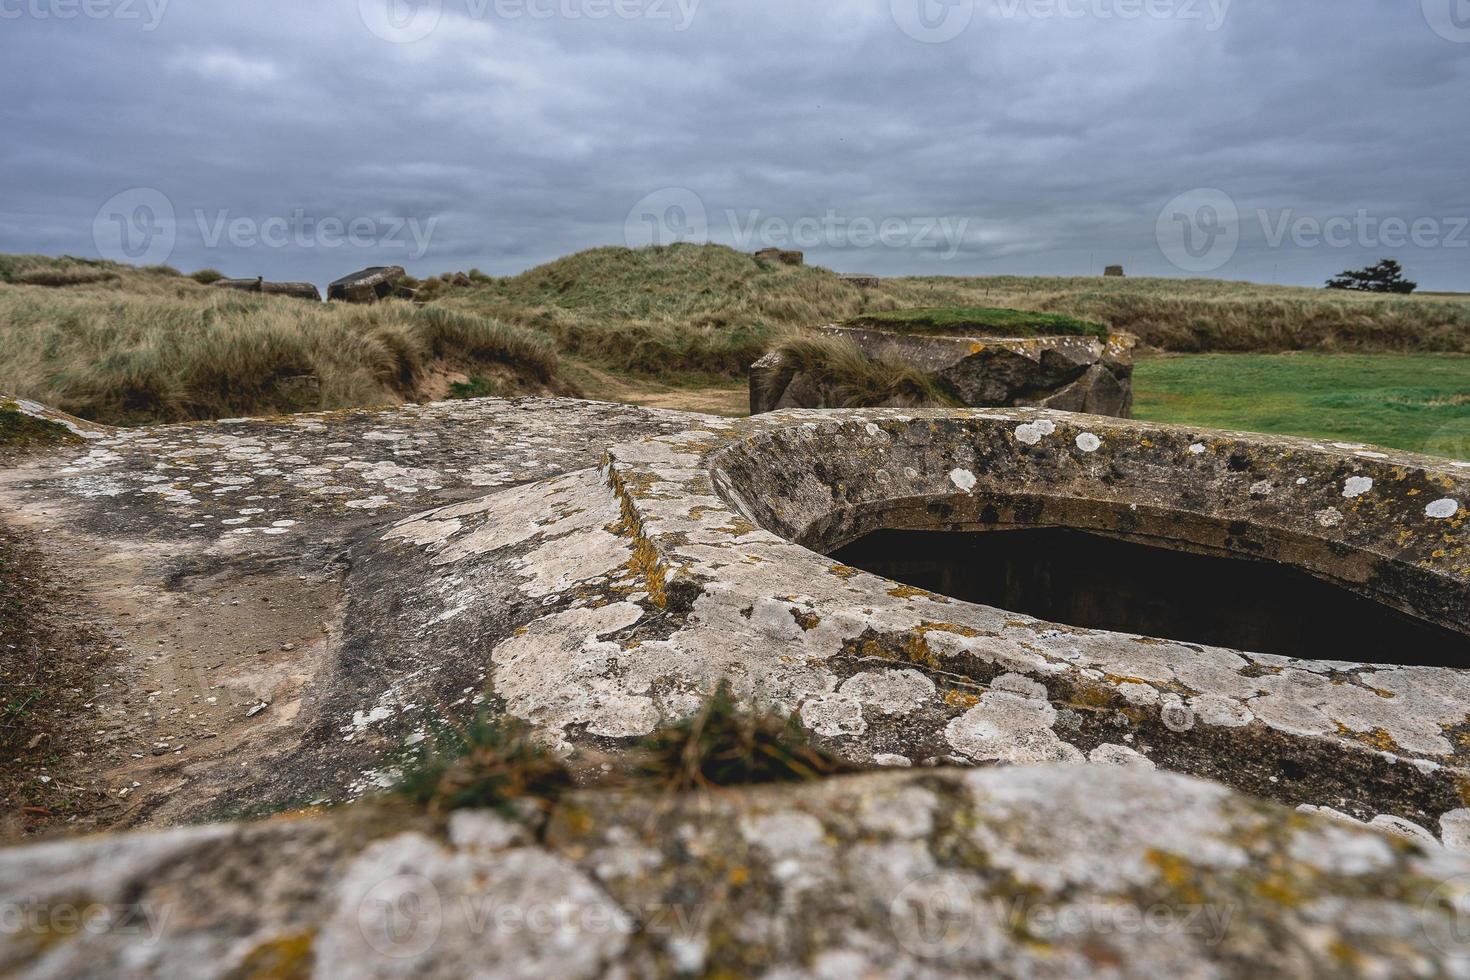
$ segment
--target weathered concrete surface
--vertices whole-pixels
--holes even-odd
[[[1064,626],[920,592],[840,565],[819,554],[879,526],[1067,525],[1216,553],[1244,553],[1286,562],[1450,628],[1470,630],[1470,560],[1466,548],[1470,465],[1348,446],[1173,428],[1031,410],[791,413],[738,422],[565,400],[473,403],[100,434],[4,473],[0,495],[7,517],[48,535],[62,569],[95,589],[94,615],[119,638],[119,671],[98,694],[96,729],[114,754],[114,784],[128,821],[176,822],[298,801],[351,799],[391,780],[393,755],[446,719],[466,720],[482,709],[528,719],[564,750],[610,750],[689,710],[722,678],[802,717],[837,752],[861,764],[1066,762],[1131,753],[1292,805],[1326,806],[1366,821],[1388,815],[1440,836],[1459,818],[1470,755],[1470,680],[1461,668],[1381,665],[1399,652],[1346,648],[1334,662],[1300,660]]]
[[[76,826],[175,821],[220,812],[215,799],[223,790],[256,782],[263,755],[285,754],[320,701],[319,685],[329,682],[349,595],[352,542],[399,517],[598,463],[608,441],[681,430],[691,417],[624,406],[554,399],[496,400],[125,430],[90,425],[27,402],[11,403],[30,415],[55,422],[79,442],[0,460],[0,518],[44,540],[54,571],[88,599],[75,613],[113,641],[114,662],[93,693],[92,716],[74,720],[77,731],[58,767],[38,769],[31,778],[62,781],[68,766],[104,776],[108,798]],[[243,811],[263,802],[246,795],[231,806]]]
[[[881,526],[1065,524],[1217,553],[1242,553],[1287,562],[1449,627],[1470,628],[1470,559],[1466,546],[1470,475],[1465,464],[1304,441],[1188,430],[1030,410],[908,413],[878,410],[846,413],[794,412],[742,422],[711,420],[674,435],[611,448],[604,468],[417,517],[360,546],[352,561],[365,600],[350,607],[345,648],[361,651],[359,686],[338,715],[342,733],[387,749],[423,733],[425,704],[479,691],[473,669],[485,671],[490,706],[540,725],[565,748],[610,748],[688,710],[721,677],[801,717],[837,751],[857,762],[1062,763],[1127,752],[1293,805],[1330,806],[1366,820],[1388,813],[1435,834],[1464,807],[1470,674],[1459,668],[1372,665],[1399,652],[1344,648],[1340,661],[1308,661],[1058,625],[910,589],[836,563],[816,552]],[[372,639],[391,632],[407,637],[389,656]],[[354,730],[350,720],[377,713],[378,720]],[[461,651],[452,664],[435,651]]]
[[[564,400],[475,402],[118,432],[47,415],[80,444],[33,449],[0,474],[0,515],[44,535],[59,569],[89,587],[86,615],[115,636],[118,656],[77,732],[95,733],[115,808],[101,823],[169,825],[312,802],[354,801],[391,782],[404,749],[479,712],[527,719],[586,776],[662,721],[686,715],[718,681],[801,717],[827,747],[856,763],[909,770],[697,800],[620,798],[592,789],[561,805],[533,836],[481,813],[433,826],[425,815],[358,804],[324,818],[194,828],[0,851],[0,971],[36,975],[394,975],[638,975],[727,970],[778,976],[1179,974],[1470,975],[1463,935],[1470,851],[1470,678],[1462,667],[1384,666],[1392,652],[1361,645],[1316,662],[1059,625],[900,586],[821,555],[878,527],[1068,526],[1209,553],[1246,554],[1290,564],[1447,628],[1470,632],[1470,465],[1340,444],[1193,430],[1038,410],[794,412],[737,421]],[[100,905],[114,918],[88,932],[68,916]]]
[[[21,977],[121,976],[588,977],[700,975],[802,977],[899,976],[1466,976],[1470,957],[1461,932],[1470,897],[1470,858],[1254,801],[1217,785],[1131,766],[896,773],[676,799],[582,793],[561,804],[538,835],[489,812],[460,812],[440,827],[405,811],[365,809],[319,818],[177,830],[0,851],[0,969]]]
[[[1117,334],[1105,342],[1093,337],[1006,338],[990,337],[949,337],[909,334],[832,325],[822,328],[822,332],[850,340],[872,357],[893,357],[928,374],[963,405],[978,407],[1030,406],[1126,418],[1132,414],[1132,337]],[[784,366],[780,352],[772,352],[750,368],[751,415],[792,408],[841,408],[840,398],[811,379]]]

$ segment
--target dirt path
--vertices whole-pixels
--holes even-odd
[[[643,379],[622,378],[584,364],[578,366],[578,382],[588,398],[661,409],[733,417],[743,417],[749,414],[750,407],[748,383],[734,381],[700,387],[677,387]]]
[[[105,552],[93,540],[67,532],[63,508],[15,507],[13,501],[0,501],[3,541],[44,542],[44,551],[23,550],[31,581],[15,583],[28,598],[34,655],[56,665],[33,684],[34,702],[50,710],[25,732],[36,744],[7,767],[10,831],[85,830],[143,822],[164,814],[170,795],[190,778],[248,765],[300,712],[302,690],[316,672],[338,618],[338,583],[330,572],[302,572],[289,557],[226,566],[199,555],[180,564],[178,549],[119,542]]]

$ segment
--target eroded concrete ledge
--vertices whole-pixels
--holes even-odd
[[[350,812],[324,818],[189,829],[0,851],[0,905],[18,911],[0,931],[0,972],[28,977],[459,976],[555,977],[732,975],[1089,977],[1108,972],[1137,976],[1286,975],[1465,975],[1470,963],[1454,929],[1470,875],[1467,858],[1245,798],[1217,785],[1137,768],[1055,767],[872,775],[813,784],[673,799],[586,793],[562,803],[538,837],[489,812],[460,812],[441,827],[404,811]]]

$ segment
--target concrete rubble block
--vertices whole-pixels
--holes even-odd
[[[1133,337],[1116,334],[1105,341],[1094,337],[1068,336],[1038,338],[952,337],[899,333],[834,325],[822,328],[824,334],[849,340],[869,356],[894,358],[920,369],[965,406],[1031,406],[1125,418],[1132,416]],[[790,374],[785,386],[771,380],[782,377],[780,352],[771,353],[751,367],[751,414],[794,408],[842,408],[840,396],[798,373]]]
[[[397,285],[406,275],[406,270],[399,266],[367,268],[334,281],[328,286],[327,300],[362,304],[372,304],[391,297],[412,298],[411,296],[401,296],[401,288]]]
[[[797,250],[788,250],[777,248],[768,248],[757,251],[754,256],[757,260],[777,264],[795,267],[799,267],[805,265],[804,253]]]

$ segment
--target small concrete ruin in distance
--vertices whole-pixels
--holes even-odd
[[[0,907],[46,909],[81,902],[115,916],[92,931],[42,925],[0,932],[0,970],[19,975],[465,975],[973,975],[1465,973],[1470,955],[1456,929],[1470,895],[1470,464],[1352,445],[1158,425],[1036,408],[785,411],[741,421],[563,399],[525,398],[115,431],[18,404],[66,436],[18,456],[0,479],[6,519],[44,535],[53,560],[112,569],[88,584],[89,609],[118,609],[116,669],[86,720],[116,808],[105,835],[0,850]],[[864,773],[808,783],[678,797],[589,785],[538,815],[462,810],[447,818],[374,804],[406,747],[478,715],[522,720],[577,768],[614,767],[631,741],[693,711],[719,682],[802,722],[820,745]],[[1027,534],[1064,556],[1047,575],[1026,577]],[[976,575],[974,548],[1009,575]],[[1087,577],[1062,565],[1122,560]],[[1183,611],[1149,604],[1166,583]],[[1254,569],[1275,597],[1248,595]],[[995,603],[1043,606],[1053,620]]]

